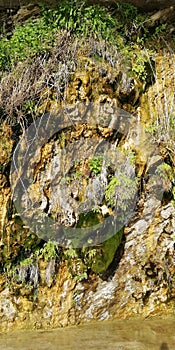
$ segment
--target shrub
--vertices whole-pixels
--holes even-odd
[[[65,0],[63,3],[58,5],[57,9],[52,9],[48,7],[44,7],[42,8],[40,17],[35,20],[31,19],[23,25],[16,27],[12,37],[8,40],[4,37],[0,43],[0,49],[1,53],[0,62],[0,70],[9,70],[17,61],[26,59],[27,58],[31,58],[36,55],[39,55],[51,49],[55,45],[57,34],[63,29],[75,34],[86,36],[92,35],[96,37],[99,35],[106,39],[110,38],[116,26],[116,21],[104,7],[98,5],[90,6],[78,1],[70,3]]]
[[[106,11],[105,7],[98,5],[89,5],[85,3],[87,2],[82,3],[82,1],[75,1],[71,3],[68,1],[64,1],[63,3],[58,5],[57,9],[53,11],[53,10],[48,7],[43,8],[42,15],[45,22],[48,26],[52,26],[54,28],[62,28],[77,34],[85,36],[88,36],[93,33],[96,38],[100,33],[103,38],[107,39],[111,36],[111,32],[116,26],[117,22],[108,11]]]
[[[114,11],[113,8],[101,6],[97,4],[93,5],[88,4],[79,0],[73,1],[69,1],[65,0],[54,9],[47,7],[42,7],[40,15],[37,19],[31,19],[29,20],[21,26],[17,26],[11,38],[9,39],[3,38],[0,43],[0,49],[1,53],[0,62],[0,70],[8,70],[20,60],[24,60],[27,58],[31,58],[36,55],[40,55],[47,51],[51,50],[56,43],[57,33],[64,29],[72,35],[78,35],[79,37],[86,36],[100,39],[101,38],[107,41],[113,41],[117,46],[120,41],[118,37],[126,33],[129,21],[138,25],[133,24],[136,30],[143,20],[143,16],[138,15],[138,10],[133,6],[128,4],[126,5],[120,4],[119,9]]]

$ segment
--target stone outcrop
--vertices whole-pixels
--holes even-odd
[[[156,107],[154,95],[159,96],[157,102],[157,108],[161,105],[161,109],[157,109],[160,114],[167,104],[162,99],[166,91],[170,98],[174,98],[170,94],[168,84],[173,85],[172,71],[174,67],[171,57],[167,56],[168,66],[162,66],[163,57],[158,56],[156,64],[157,83],[152,85],[142,96],[141,105],[131,123],[126,135],[118,141],[119,145],[128,151],[129,149],[135,152],[134,162],[137,166],[138,178],[141,180],[136,214],[124,229],[121,240],[114,247],[114,240],[111,244],[112,248],[117,248],[111,253],[111,246],[99,245],[91,263],[91,270],[90,275],[79,257],[70,253],[68,260],[62,259],[62,251],[58,250],[57,259],[47,250],[22,260],[16,265],[12,262],[21,254],[28,256],[29,252],[42,243],[31,235],[29,228],[30,224],[26,226],[20,220],[18,215],[13,213],[10,190],[7,173],[1,179],[1,195],[0,199],[3,210],[0,214],[2,226],[1,241],[1,263],[6,273],[0,275],[0,303],[1,329],[32,327],[30,328],[45,328],[62,326],[95,320],[103,320],[113,318],[126,318],[140,315],[144,317],[157,314],[173,313],[175,294],[175,278],[174,274],[175,264],[174,236],[175,228],[175,211],[172,199],[163,195],[170,192],[172,185],[172,179],[171,175],[163,177],[163,182],[156,173],[155,168],[162,163],[162,157],[157,148],[144,130],[143,125],[148,125],[149,113],[154,113]],[[70,218],[64,210],[66,205],[73,211],[80,198],[85,197],[85,204],[91,191],[86,192],[90,170],[87,163],[77,164],[75,169],[76,177],[73,182],[68,170],[71,162],[71,149],[69,145],[69,154],[65,155],[64,164],[67,175],[66,181],[66,187],[58,185],[59,173],[59,147],[64,148],[65,144],[71,139],[76,142],[83,137],[90,140],[96,137],[99,143],[111,137],[109,124],[104,128],[90,128],[78,124],[74,130],[62,134],[47,143],[40,153],[36,154],[34,173],[34,180],[28,188],[31,201],[35,200],[37,209],[40,205],[45,211],[45,215],[50,210],[49,215],[57,216],[68,222]],[[103,79],[99,80],[98,91],[96,96],[96,80],[91,78],[101,71],[97,64],[92,68],[92,61],[86,71],[78,69],[67,88],[67,99],[75,104],[77,99],[81,99],[85,107],[91,98],[101,98],[96,104],[107,99],[106,107],[109,114],[113,112],[113,105],[112,90],[106,84],[112,73],[106,72],[108,78],[103,74]],[[5,124],[2,130],[2,137],[6,142],[2,142],[1,149],[2,164],[8,165],[13,144],[11,140],[11,130]],[[127,87],[125,76],[119,82],[120,88],[113,87],[117,98],[126,99],[126,93],[134,104],[135,96]],[[49,187],[50,177],[54,175],[54,170],[57,177],[57,187],[52,186],[53,192]],[[80,115],[75,108],[71,108],[70,114],[72,122]],[[167,69],[165,85],[161,86],[163,70]],[[100,187],[94,196],[97,201],[99,193],[105,188]],[[50,91],[47,108],[51,108]],[[106,93],[99,96],[102,86]],[[90,264],[88,254],[83,257]],[[63,200],[59,208],[58,197]],[[92,177],[92,181],[97,181],[99,177]],[[53,160],[55,165],[48,168]],[[23,158],[19,156],[19,165]],[[31,167],[25,175],[31,173]],[[122,118],[120,118],[122,134]],[[162,174],[160,166],[158,174]],[[40,220],[40,229],[43,224]],[[59,104],[55,108],[60,109]],[[86,225],[87,221],[81,221]],[[52,125],[54,129],[54,119]]]
[[[17,328],[41,328],[60,327],[87,321],[140,316],[145,317],[174,313],[175,287],[175,242],[174,173],[175,161],[173,136],[174,128],[174,90],[175,86],[174,61],[174,53],[163,50],[149,61],[150,66],[143,79],[133,73],[133,68],[127,60],[127,66],[115,48],[109,48],[105,42],[79,43],[72,44],[71,38],[67,39],[65,31],[58,39],[55,51],[48,56],[28,63],[23,67],[21,62],[15,68],[15,74],[6,71],[1,83],[1,94],[0,103],[5,115],[13,119],[13,128],[3,121],[0,130],[0,190],[0,304],[1,330]],[[54,233],[51,229],[50,221],[58,226],[64,225],[69,233],[74,225],[84,228],[90,227],[86,241],[90,247],[76,245],[80,237],[72,239],[78,249],[74,251],[68,242],[60,247],[45,241],[55,239]],[[117,234],[93,245],[91,231],[111,215],[116,219],[115,207],[120,215],[127,213],[128,203],[132,214]],[[38,121],[33,123],[34,129],[27,139],[24,125],[28,117],[33,115],[36,104]],[[106,153],[106,163],[100,161],[98,148],[104,156],[107,143],[122,156],[109,162],[110,153]],[[12,198],[13,186],[10,186],[10,178],[14,186],[18,181],[24,191],[14,191],[16,210]],[[14,154],[14,143],[18,142],[20,137],[22,147]],[[14,155],[12,177],[9,176],[12,154]],[[23,135],[18,135],[17,121],[21,123]],[[35,137],[37,125],[41,125],[39,137]],[[29,104],[31,96],[35,96],[34,104]],[[55,128],[59,124],[64,129],[60,132]],[[47,121],[52,132],[47,134]],[[78,143],[83,144],[81,149],[77,147]],[[134,110],[134,117],[128,113]],[[92,160],[82,159],[84,155]],[[137,182],[132,180],[136,174]],[[98,240],[100,231],[96,231]],[[156,133],[157,142],[153,139]],[[19,11],[27,11],[25,7]],[[132,179],[128,182],[129,175]]]

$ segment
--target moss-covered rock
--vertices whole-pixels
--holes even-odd
[[[123,233],[123,230],[120,230],[120,231],[103,243],[98,249],[91,266],[92,271],[98,274],[100,274],[106,271],[113,260],[117,249],[119,246],[121,242]]]

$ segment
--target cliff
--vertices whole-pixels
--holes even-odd
[[[81,8],[61,5],[58,10],[49,8],[33,14],[32,19],[13,30],[9,37],[1,39],[0,76],[0,115],[1,119],[0,160],[0,184],[1,188],[0,203],[0,303],[1,329],[22,328],[50,328],[94,320],[173,314],[175,293],[175,261],[174,242],[175,238],[174,177],[174,87],[175,83],[174,60],[173,22],[166,24],[152,20],[152,25],[146,25],[150,18],[133,7],[120,5],[118,9],[85,5]]]

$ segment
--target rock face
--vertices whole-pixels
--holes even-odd
[[[79,286],[76,287],[77,297],[75,308],[77,320],[92,320],[97,318],[100,320],[113,317],[127,317],[141,314],[145,317],[154,313],[158,310],[166,313],[166,305],[169,299],[169,292],[174,299],[174,287],[175,283],[174,276],[174,245],[173,241],[174,223],[173,217],[174,215],[174,208],[170,205],[161,208],[158,199],[148,198],[144,205],[142,217],[135,222],[126,232],[125,251],[114,276],[111,281],[104,281],[96,280],[92,285],[90,290]],[[84,309],[84,313],[80,315],[79,310]],[[173,309],[173,302],[171,306]]]
[[[71,250],[67,262],[61,258],[61,251],[54,258],[54,253],[47,247],[43,252],[24,260],[13,269],[8,258],[4,266],[9,275],[1,275],[0,293],[1,329],[32,327],[41,328],[64,326],[92,320],[102,320],[112,318],[125,318],[141,315],[145,317],[156,314],[173,312],[175,293],[175,252],[174,248],[175,216],[175,210],[173,204],[170,200],[162,202],[163,192],[171,188],[171,176],[163,178],[159,184],[160,177],[156,175],[155,169],[162,161],[158,150],[142,126],[146,123],[148,117],[144,109],[146,98],[153,94],[154,84],[145,94],[141,108],[143,112],[143,119],[141,124],[139,114],[134,118],[127,128],[122,129],[123,125],[122,117],[120,121],[120,131],[125,130],[127,135],[117,141],[122,148],[126,150],[126,156],[129,149],[135,152],[138,175],[141,180],[139,197],[137,203],[137,213],[125,228],[121,239],[115,246],[113,241],[107,246],[98,246],[96,253],[96,261],[92,251],[91,272],[88,278],[80,257],[73,255]],[[97,139],[97,145],[110,137],[110,130],[111,119],[108,124],[98,129],[89,128],[85,125],[78,125],[74,130],[70,130],[47,143],[40,152],[36,154],[34,173],[34,180],[28,188],[28,192],[31,200],[35,200],[36,207],[41,207],[50,211],[49,215],[58,216],[70,225],[73,223],[67,221],[71,219],[66,210],[67,205],[72,212],[78,207],[78,198],[84,196],[84,205],[93,191],[88,191],[88,179],[90,175],[90,168],[85,164],[76,163],[76,178],[72,181],[73,172],[69,174],[69,170],[71,162],[71,146],[68,147],[69,151],[64,160],[64,170],[67,175],[66,186],[59,187],[59,152],[70,139],[76,141],[83,137],[90,140]],[[11,195],[8,181],[3,177],[1,183],[1,200],[3,211],[1,215],[2,228],[1,239],[1,263],[5,256],[16,258],[20,253],[25,255],[33,247],[29,244],[37,244],[36,239],[32,239],[28,228],[22,225],[18,216],[11,215],[9,211],[11,207]],[[67,91],[68,99],[82,98],[86,106],[91,96],[95,96],[92,75],[92,71],[88,73],[78,71],[74,76]],[[6,140],[6,144],[2,142],[1,149],[2,163],[8,162],[13,143],[10,138],[11,130],[9,129],[7,138],[7,127],[2,129],[2,136]],[[101,178],[94,200],[101,201],[98,197],[104,190]],[[107,109],[109,114],[114,112],[113,107],[114,99],[108,97]],[[57,175],[57,187],[52,186],[53,194],[49,188],[51,177]],[[162,64],[160,56],[157,61],[157,76],[161,79],[161,70]],[[71,108],[71,119],[75,120],[81,114],[76,112],[76,108]],[[92,175],[92,182],[98,182],[98,169],[96,176]],[[174,66],[169,62],[169,77]],[[123,83],[119,83],[124,91],[128,85]],[[90,261],[87,253],[84,257],[84,262]],[[78,150],[80,158],[85,151],[82,147],[82,154]],[[87,221],[83,219],[81,224],[86,225]],[[133,95],[128,91],[129,95],[134,102]],[[103,211],[108,210],[107,206],[103,206]],[[19,156],[19,165],[23,158]],[[72,215],[72,219],[76,219],[76,215]],[[20,251],[23,245],[24,251]],[[103,204],[98,202],[99,207]],[[115,248],[112,252],[111,247]],[[119,97],[121,92],[119,88]]]
[[[129,61],[122,60],[120,53],[106,46],[105,42],[91,41],[80,47],[77,41],[74,45],[64,32],[58,39],[56,50],[53,55],[28,64],[15,67],[15,75],[7,71],[1,82],[1,96],[0,101],[6,115],[13,116],[15,125],[15,114],[19,113],[20,123],[25,122],[28,115],[33,116],[35,105],[29,104],[31,96],[37,96],[37,116],[31,134],[25,133],[24,124],[19,148],[13,153],[18,136],[7,122],[3,122],[0,131],[1,135],[0,148],[0,224],[0,303],[1,331],[13,328],[45,328],[62,326],[95,320],[139,316],[146,317],[156,314],[174,313],[175,285],[175,255],[174,242],[175,238],[174,177],[174,145],[172,136],[174,131],[174,53],[163,50],[154,59],[154,65],[149,61],[151,65],[151,77],[146,74],[143,79],[135,75]],[[86,230],[86,247],[81,241],[79,236],[65,236],[61,247],[52,242],[55,238],[50,222],[57,228],[63,225],[61,234],[70,233],[73,227]],[[110,235],[105,240],[98,241],[100,234],[98,227],[110,217],[114,219],[104,231]],[[122,225],[115,235],[110,234],[111,227],[115,227],[118,218],[124,220]],[[10,183],[11,178],[13,185],[20,184],[16,193]],[[9,177],[12,154],[14,167]],[[14,200],[18,213],[12,202],[12,191],[15,195]],[[92,233],[97,233],[95,246]],[[77,249],[73,249],[70,243],[71,238]],[[153,139],[157,131],[158,143]],[[134,117],[129,114],[134,108]],[[112,154],[118,150],[117,157]],[[98,231],[92,231],[95,225]],[[47,127],[50,121],[49,134]],[[162,129],[155,129],[161,125]]]

